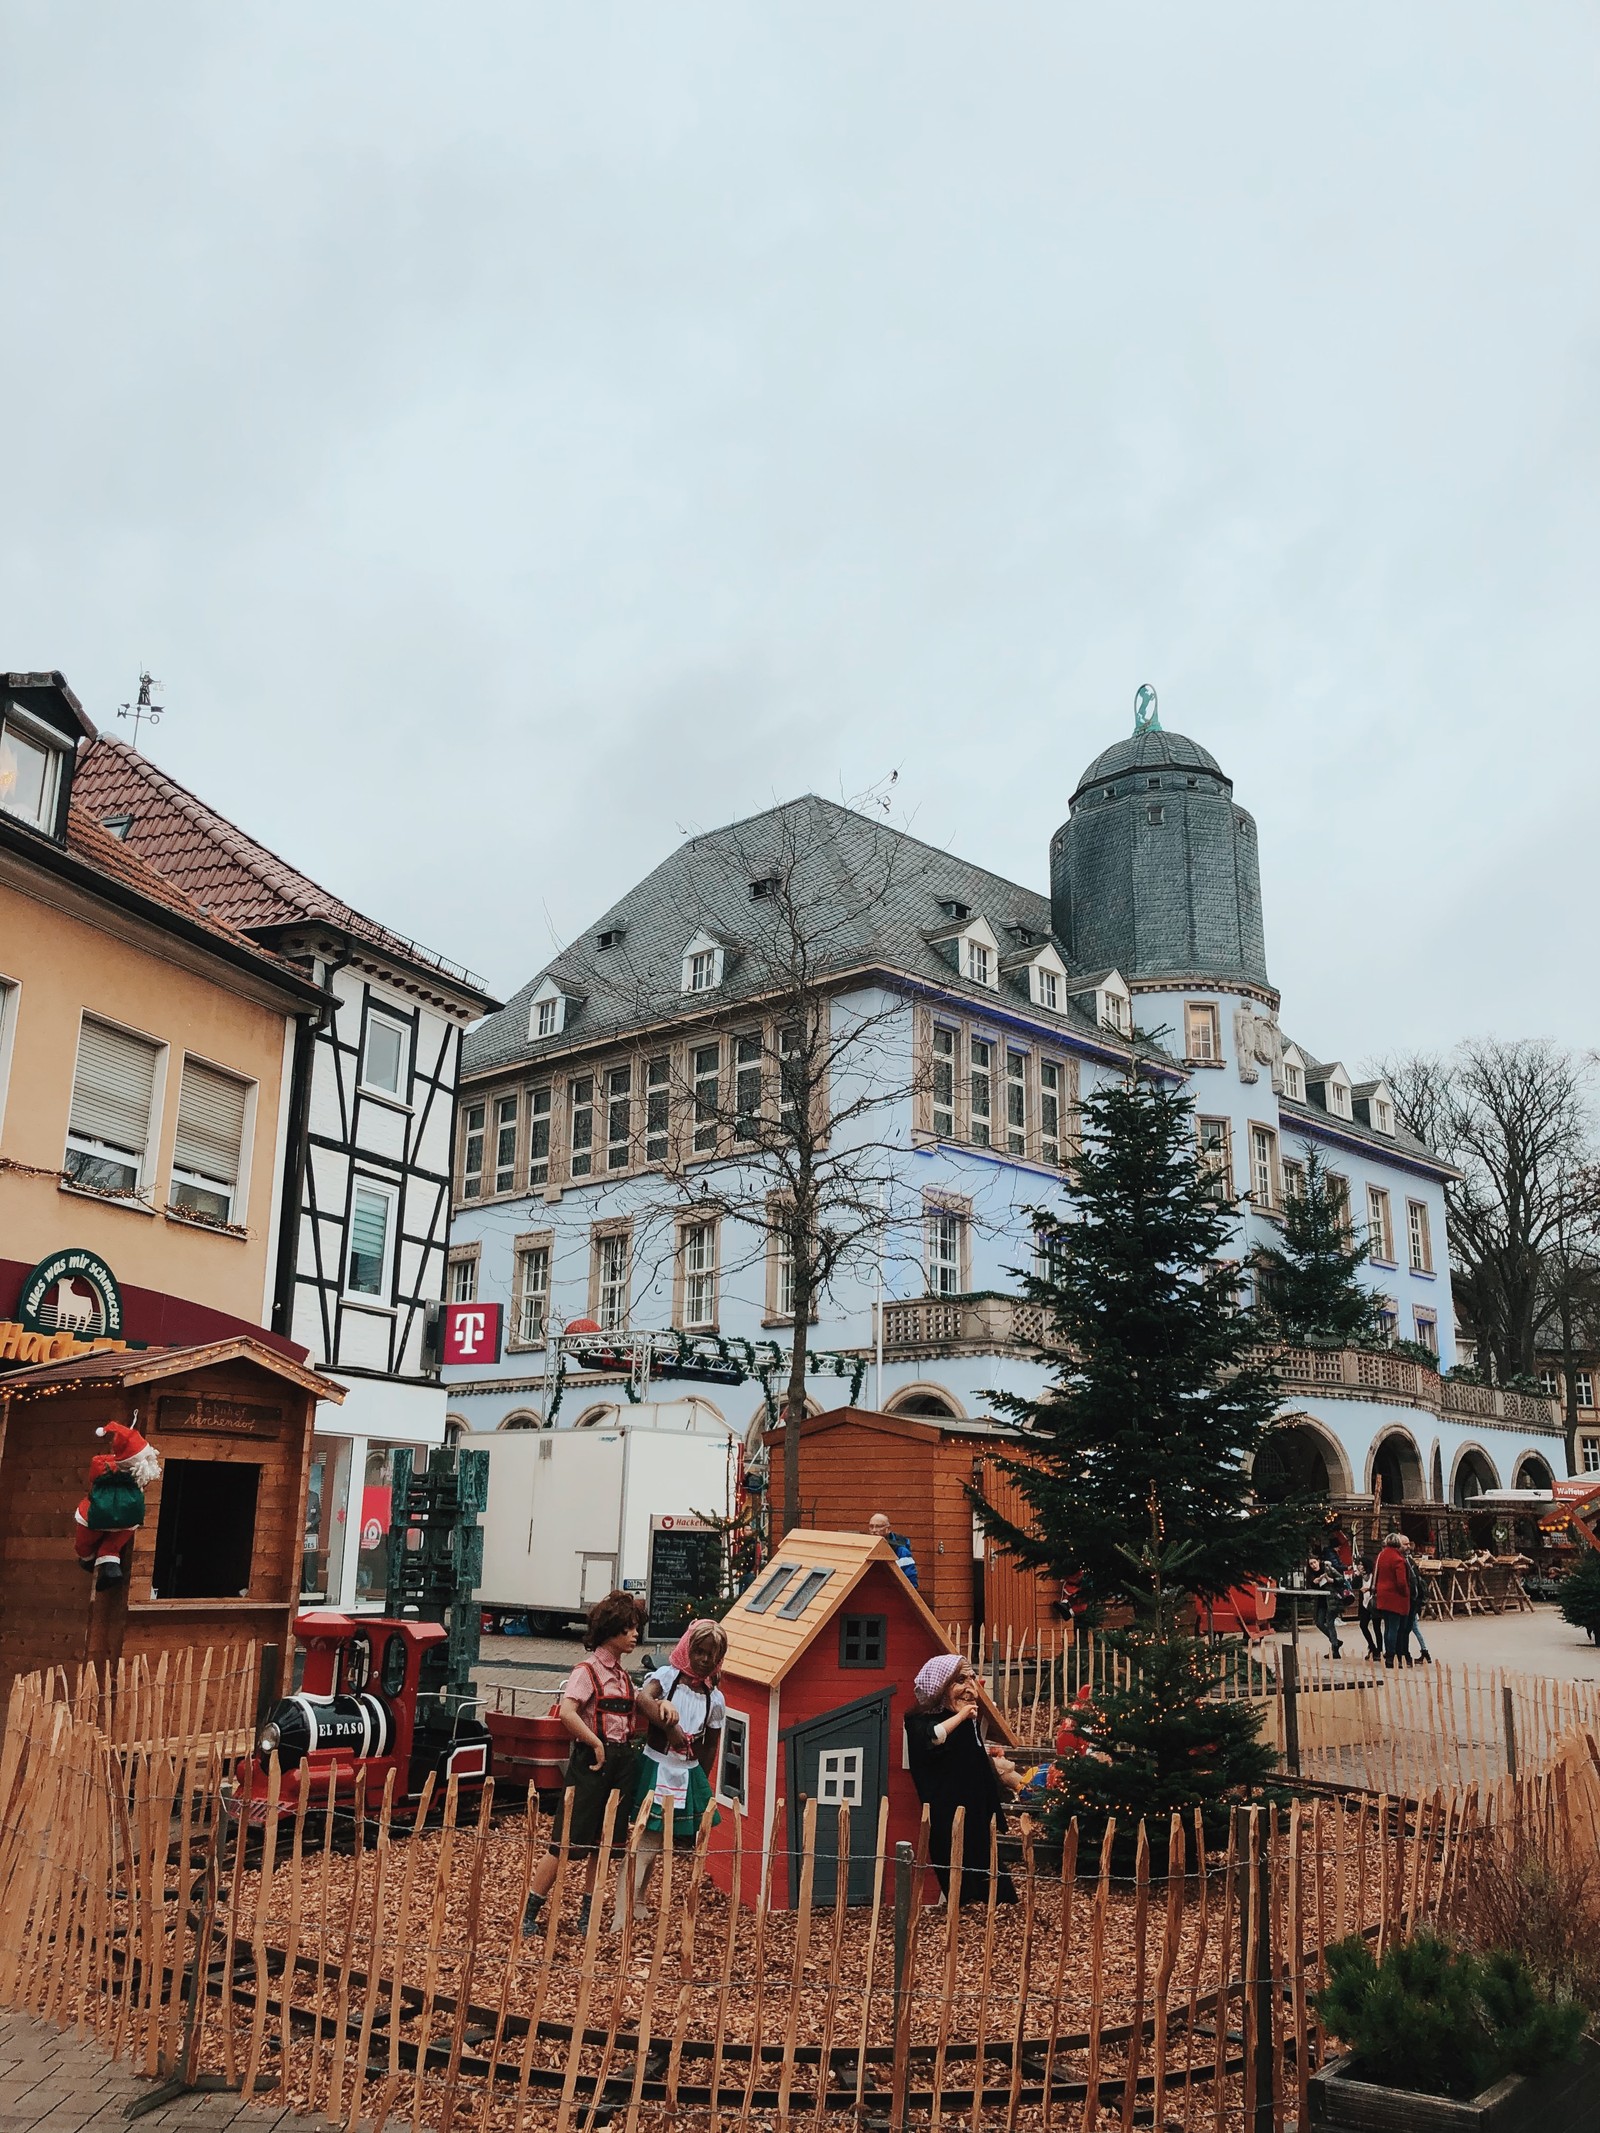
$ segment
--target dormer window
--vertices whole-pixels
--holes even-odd
[[[968,939],[965,944],[966,950],[966,974],[972,981],[987,986],[991,984],[992,955],[989,946],[975,939]]]
[[[626,928],[621,923],[600,931],[597,936],[597,947],[601,950],[608,950],[620,944],[625,937]]]
[[[781,886],[780,877],[775,874],[760,877],[752,881],[750,887],[751,899],[757,901],[770,900],[776,897]]]
[[[0,715],[0,809],[51,835],[56,833],[61,769],[64,747],[51,744],[43,730],[11,704]]]
[[[563,1033],[569,1009],[574,1003],[561,989],[554,979],[546,977],[536,990],[530,1002],[529,1019],[529,1036],[531,1040],[550,1039]]]
[[[1116,991],[1105,990],[1100,993],[1100,1019],[1120,1033],[1126,1034],[1129,1026],[1129,1002],[1125,996]]]
[[[1278,1086],[1282,1095],[1292,1101],[1303,1104],[1306,1100],[1305,1064],[1302,1056],[1293,1045],[1288,1045],[1284,1049],[1277,1071]]]
[[[1380,1098],[1374,1100],[1372,1108],[1374,1128],[1387,1135],[1392,1135],[1394,1128],[1393,1108],[1390,1104]]]
[[[707,993],[720,987],[724,976],[725,954],[724,946],[703,930],[689,942],[683,954],[681,990],[689,994]]]
[[[1035,996],[1038,1004],[1052,1011],[1060,1011],[1060,981],[1055,972],[1035,966],[1034,974]]]
[[[944,916],[952,921],[963,922],[972,916],[971,907],[965,903],[954,899],[941,900],[940,908]]]
[[[1333,1114],[1347,1120],[1352,1117],[1351,1098],[1351,1084],[1331,1077],[1326,1084],[1328,1110]]]

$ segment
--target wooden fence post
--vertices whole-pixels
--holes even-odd
[[[1247,1945],[1253,1946],[1253,1963],[1247,1964],[1246,1990],[1249,2007],[1248,2029],[1253,2067],[1252,2133],[1274,2133],[1273,1962],[1271,1885],[1274,1861],[1262,1810],[1252,1809],[1249,1814],[1249,1865],[1248,1890],[1252,1906],[1251,1931]]]
[[[901,1839],[895,1846],[895,1884],[893,1934],[894,2035],[890,2116],[890,2133],[901,2133],[905,2123],[909,2077],[909,2046],[911,1990],[907,1959],[914,1894],[914,1852],[911,1843]]]
[[[1283,1731],[1286,1768],[1291,1776],[1299,1776],[1301,1767],[1298,1713],[1298,1648],[1292,1643],[1281,1648],[1279,1673],[1280,1693],[1283,1703]]]
[[[1512,1687],[1508,1683],[1502,1687],[1502,1701],[1506,1774],[1514,1780],[1518,1775],[1518,1764],[1515,1695]]]

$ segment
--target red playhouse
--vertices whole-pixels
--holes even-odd
[[[906,1764],[903,1731],[914,1676],[930,1657],[953,1650],[933,1614],[903,1576],[888,1543],[868,1535],[796,1528],[723,1619],[730,1643],[721,1683],[729,1710],[715,1793],[723,1815],[710,1840],[708,1867],[720,1887],[729,1889],[736,1828],[742,1831],[741,1901],[756,1903],[766,1853],[778,1842],[787,1852],[772,1861],[770,1904],[781,1909],[798,1903],[802,1801],[818,1802],[812,1901],[823,1907],[836,1901],[839,1805],[851,1808],[846,1902],[871,1903],[881,1803],[888,1799],[886,1846],[917,1838],[921,1807]],[[990,1736],[1009,1745],[1013,1738],[994,1708],[986,1708]]]

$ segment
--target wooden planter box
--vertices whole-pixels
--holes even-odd
[[[1580,2057],[1536,2077],[1512,2075],[1471,2099],[1456,2100],[1381,2086],[1346,2076],[1347,2058],[1331,2061],[1309,2077],[1309,2125],[1317,2133],[1590,2133],[1600,2119],[1600,2048],[1586,2041]]]

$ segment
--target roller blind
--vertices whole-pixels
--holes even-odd
[[[85,1016],[82,1025],[70,1116],[70,1132],[81,1138],[100,1142],[130,1153],[142,1154],[148,1141],[158,1046]]]
[[[194,1060],[185,1060],[174,1153],[174,1167],[220,1182],[237,1183],[248,1084]]]

